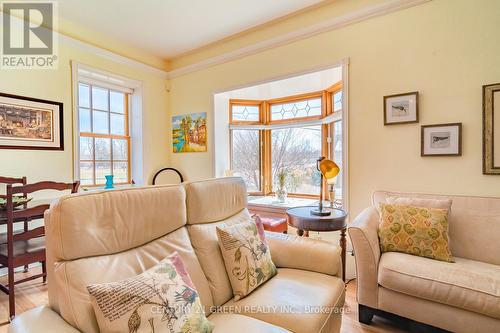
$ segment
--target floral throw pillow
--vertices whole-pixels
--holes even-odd
[[[401,252],[448,262],[453,262],[452,256],[449,245],[448,232],[448,209],[427,208],[414,206],[388,204],[380,203],[381,221],[379,228],[379,235],[381,252]]]
[[[180,333],[211,333],[215,326],[207,320],[196,289],[189,276],[179,255],[175,252],[155,266],[139,275],[122,281],[99,284],[92,284],[87,287],[101,333],[143,333],[157,332]]]
[[[277,274],[277,269],[272,261],[268,246],[265,237],[262,226],[258,227],[259,219],[257,217],[255,222],[251,221],[233,225],[222,228],[217,227],[217,233],[220,247],[233,291],[234,297],[236,301],[246,296],[258,287]]]

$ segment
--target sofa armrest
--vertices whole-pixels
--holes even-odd
[[[79,333],[80,331],[70,325],[58,314],[46,306],[40,306],[23,313],[15,317],[11,323],[8,330],[9,333]]]
[[[378,233],[379,219],[379,215],[377,211],[374,207],[369,207],[360,213],[349,226],[348,231],[353,247],[356,262],[357,282],[357,297],[358,303],[375,308],[378,306],[378,266],[380,258],[380,251]]]
[[[271,232],[266,232],[266,239],[270,249],[272,260],[278,268],[291,268],[311,271],[341,277],[342,275],[341,248],[333,243],[304,237],[300,237],[291,235]]]

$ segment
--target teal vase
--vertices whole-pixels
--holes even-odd
[[[105,185],[105,189],[110,189],[114,188],[114,185],[113,180],[114,176],[112,175],[105,175],[106,181]]]

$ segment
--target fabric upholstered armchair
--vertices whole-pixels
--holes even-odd
[[[500,232],[500,198],[493,198],[382,192],[374,192],[372,206],[361,212],[351,224],[348,230],[353,246],[356,260],[357,278],[357,298],[359,305],[359,321],[366,324],[370,323],[374,314],[381,310],[437,327],[455,332],[491,332],[498,331],[500,324],[500,245],[498,239]],[[449,216],[449,237],[454,263],[445,262],[397,252],[381,253],[378,234],[379,220],[378,203],[385,202],[388,197],[440,200],[444,199],[453,200]]]

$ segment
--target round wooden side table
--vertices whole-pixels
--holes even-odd
[[[322,209],[331,211],[331,214],[327,216],[319,216],[311,214],[311,210],[317,209],[317,206],[307,206],[303,207],[297,207],[289,209],[286,212],[288,219],[288,224],[298,229],[297,234],[300,236],[308,236],[309,231],[321,232],[334,231],[340,231],[340,244],[342,251],[341,255],[342,259],[342,277],[345,283],[346,248],[346,233],[347,225],[346,220],[347,214],[343,209],[329,208],[324,208]]]

